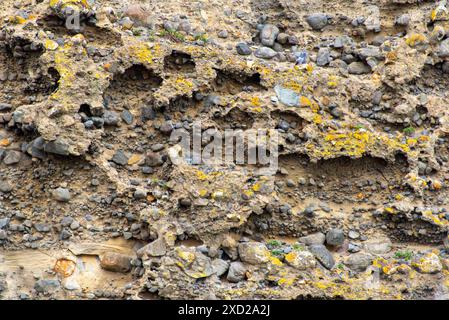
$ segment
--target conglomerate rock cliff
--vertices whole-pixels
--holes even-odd
[[[5,299],[311,299],[449,299],[449,257],[448,164],[449,4],[445,1],[391,0],[373,1],[237,0],[161,1],[145,0],[2,0],[0,12],[0,298]],[[267,171],[266,164],[230,161],[194,163],[182,155],[180,141],[173,133],[180,131],[193,139],[198,137],[200,152],[208,148],[208,143],[232,130],[244,140],[245,156],[268,141],[277,148],[275,171]],[[251,133],[267,131],[266,139],[252,139]]]

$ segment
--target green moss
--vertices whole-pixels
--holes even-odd
[[[407,135],[412,135],[415,131],[416,130],[412,127],[410,126],[408,127],[407,127],[403,129],[403,133]]]
[[[142,30],[137,29],[133,29],[132,31],[134,36],[141,36],[142,34]]]
[[[160,32],[160,36],[163,37],[168,37],[172,39],[173,40],[183,42],[185,41],[185,36],[181,33],[175,30],[163,30]]]
[[[267,242],[267,245],[271,247],[279,247],[283,244],[280,241],[276,240],[271,240]]]
[[[194,40],[197,41],[201,41],[205,43],[209,40],[208,39],[206,35],[207,34],[198,34],[194,36]]]
[[[408,250],[404,251],[397,251],[394,256],[397,259],[402,259],[408,261],[410,261],[411,260],[413,256],[413,252],[412,252]]]
[[[304,251],[305,249],[305,247],[303,245],[299,244],[295,244],[292,246],[293,250],[300,251]]]
[[[273,249],[275,250],[271,250],[271,254],[274,256],[279,257],[283,257],[284,253],[281,249]]]

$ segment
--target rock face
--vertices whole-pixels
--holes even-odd
[[[260,38],[262,45],[269,47],[273,46],[277,37],[279,33],[279,29],[276,26],[268,24],[262,28],[260,35]]]
[[[438,299],[447,294],[449,255],[449,110],[446,103],[449,78],[448,2],[404,0],[355,1],[215,1],[2,0],[0,6],[0,299],[130,299],[150,297],[160,299],[342,299]]]
[[[315,257],[314,256],[311,252],[305,251],[292,251],[286,255],[285,258],[286,263],[291,266],[299,270],[306,270],[315,267],[316,263]]]
[[[57,290],[60,288],[60,284],[59,280],[55,280],[51,279],[50,280],[44,279],[37,281],[34,286],[34,289],[39,293],[47,294]]]
[[[316,233],[305,236],[300,238],[299,241],[307,245],[322,244],[324,244],[326,237],[323,233],[319,232],[320,233]]]
[[[339,229],[332,229],[328,231],[326,235],[326,244],[333,246],[341,246],[343,243],[345,239],[344,233],[343,230]]]
[[[371,70],[369,66],[362,62],[352,62],[348,67],[348,72],[351,74],[360,75],[367,74],[371,72]]]
[[[256,57],[264,59],[271,59],[277,55],[277,52],[272,49],[268,47],[261,47],[256,50],[254,54]]]
[[[306,18],[306,21],[313,30],[321,30],[328,25],[329,18],[326,14],[322,13],[313,13]]]
[[[369,241],[365,243],[365,247],[367,251],[373,254],[383,254],[387,253],[391,250],[391,246],[392,244],[389,238],[381,238],[379,239],[374,239]]]
[[[232,283],[236,283],[244,280],[245,278],[245,274],[246,270],[243,264],[239,262],[232,262],[230,265],[227,277],[227,280]]]
[[[429,253],[420,258],[418,258],[413,262],[413,266],[421,273],[426,273],[431,274],[441,272],[443,268],[441,261],[437,254],[433,253]]]
[[[238,248],[238,252],[241,260],[248,263],[253,264],[258,264],[268,262],[270,254],[266,247],[263,243],[251,242],[243,243],[239,244]]]
[[[334,259],[332,255],[327,249],[324,245],[315,244],[310,246],[309,245],[309,250],[324,267],[331,270],[335,263]]]
[[[58,201],[61,202],[66,202],[70,201],[71,197],[71,194],[69,190],[65,188],[60,188],[62,187],[55,189],[53,192],[53,198]]]
[[[372,262],[373,261],[373,257],[369,254],[363,253],[355,253],[357,254],[350,255],[345,262],[346,265],[352,270],[359,272],[361,272],[365,271]]]

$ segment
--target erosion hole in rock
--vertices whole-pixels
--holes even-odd
[[[158,295],[158,291],[154,292],[144,291],[145,292],[140,292],[138,295],[139,298],[143,300],[161,300],[161,299]]]
[[[90,42],[96,42],[101,47],[113,45],[116,46],[122,45],[122,41],[120,35],[108,29],[96,26],[86,21],[81,20],[78,28],[71,27],[67,28],[66,23],[69,23],[73,21],[67,21],[53,14],[49,14],[41,18],[36,21],[37,25],[43,30],[54,34],[56,38],[63,38],[67,35],[72,35],[81,34]]]
[[[172,72],[176,73],[180,72],[185,73],[191,73],[195,72],[196,65],[191,55],[188,54],[181,51],[173,50],[172,53],[164,58],[164,69],[168,72]]]
[[[221,93],[230,94],[237,94],[243,91],[247,91],[249,92],[266,90],[261,84],[261,75],[258,73],[254,73],[249,75],[242,73],[225,70],[216,69],[217,75],[212,85],[214,91]]]
[[[178,236],[176,241],[175,246],[182,246],[191,247],[195,247],[203,245],[203,241],[194,236],[186,234],[184,234],[179,236]]]
[[[299,186],[305,195],[319,197],[323,196],[323,191],[327,192],[326,199],[339,202],[342,201],[342,197],[347,197],[361,200],[374,197],[391,195],[391,191],[388,187],[394,185],[403,186],[402,182],[408,171],[407,161],[391,162],[376,157],[366,156],[361,158],[353,159],[349,157],[341,157],[333,159],[321,160],[316,163],[309,162],[306,157],[298,155],[281,155],[279,158],[279,167],[284,170],[284,175],[278,174],[278,178],[294,184],[291,188],[295,186]]]
[[[218,114],[214,115],[215,117],[215,121],[218,125],[220,129],[239,129],[246,130],[252,128],[254,123],[254,119],[248,112],[244,111],[237,107],[230,109],[230,111],[224,115]]]
[[[315,170],[321,174],[329,176],[348,179],[353,178],[360,178],[367,175],[371,174],[375,174],[378,170],[382,170],[386,168],[388,164],[384,159],[368,156],[356,159],[352,159],[348,157],[341,157],[334,159],[325,160],[321,160],[316,164],[310,164],[309,167],[311,171]]]
[[[38,26],[42,28],[42,30],[51,32],[56,33],[61,33],[64,31],[65,27],[65,21],[57,16],[52,14],[50,14],[36,21],[36,22]],[[65,32],[71,32],[67,28]]]
[[[299,116],[296,112],[287,110],[287,111],[276,110],[271,113],[271,118],[274,119],[276,128],[286,132],[295,131],[293,132],[297,133],[301,132],[304,126],[304,119]]]
[[[35,44],[26,39],[18,37],[11,37],[2,42],[0,49],[0,71],[1,75],[0,98],[1,101],[7,101],[13,106],[13,110],[18,106],[26,104],[32,104],[40,102],[57,90],[60,76],[57,70],[52,67],[43,67],[40,58],[44,51],[41,45]]]
[[[139,108],[143,104],[151,102],[154,91],[162,84],[163,79],[152,71],[140,64],[136,64],[125,70],[124,73],[115,75],[109,86],[104,93],[105,104],[109,107],[118,109],[126,107],[132,108],[133,107]]]
[[[56,92],[59,86],[60,75],[58,71],[55,68],[51,67],[48,70],[48,75],[50,82],[50,84],[52,84],[49,88],[49,92],[50,94]]]
[[[78,112],[81,113],[82,113],[88,117],[92,117],[93,114],[92,113],[90,105],[86,104],[82,104],[80,107]]]
[[[179,118],[187,117],[191,119],[196,118],[201,110],[200,111],[199,101],[193,98],[183,95],[170,100],[168,105],[162,107],[162,111],[169,114],[165,116],[173,120],[182,120]]]

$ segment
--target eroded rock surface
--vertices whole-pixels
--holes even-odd
[[[0,5],[0,295],[1,299],[207,299],[449,299],[448,133],[449,7],[446,1],[293,1],[289,0],[191,1],[46,0],[42,1],[4,0]],[[191,137],[200,121],[200,134],[225,134],[226,129],[240,130],[242,134],[264,129],[277,133],[278,169],[269,175],[263,165],[194,163],[192,159],[180,159],[180,142],[172,136],[179,129]]]

